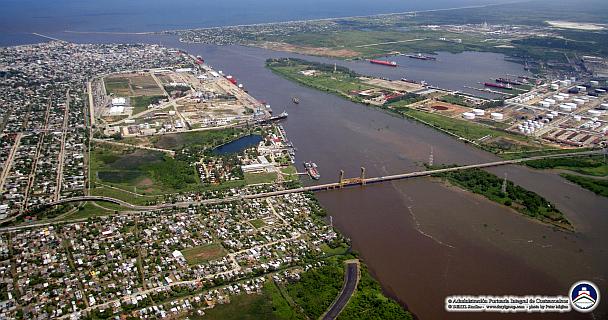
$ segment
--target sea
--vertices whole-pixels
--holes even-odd
[[[374,0],[366,0],[234,0],[214,1],[204,0],[103,0],[1,0],[0,5],[1,10],[0,29],[0,46],[34,43],[46,40],[32,33],[57,33],[66,31],[89,32],[144,32],[248,24],[367,15],[401,12],[430,10],[500,3],[508,0]]]

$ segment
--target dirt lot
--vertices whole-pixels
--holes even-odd
[[[304,54],[308,55],[325,56],[329,57],[350,58],[356,57],[361,55],[361,53],[352,50],[344,49],[334,49],[322,47],[315,47],[297,46],[285,43],[273,42],[263,42],[256,45],[258,46],[270,50],[291,52]]]
[[[420,90],[423,88],[421,85],[407,82],[403,81],[389,81],[381,79],[374,78],[370,79],[364,80],[364,83],[371,85],[389,89],[391,90],[409,92]]]

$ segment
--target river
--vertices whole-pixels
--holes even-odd
[[[509,166],[488,169],[501,176],[506,172],[510,180],[545,197],[564,212],[577,229],[576,233],[562,232],[532,220],[480,197],[428,178],[422,178],[318,193],[318,198],[333,218],[335,226],[352,240],[354,249],[358,251],[387,293],[405,305],[420,319],[466,319],[509,318],[558,319],[587,318],[580,314],[516,314],[457,314],[444,312],[444,296],[456,294],[491,295],[565,295],[572,284],[581,279],[592,280],[602,288],[607,288],[608,256],[605,251],[608,235],[605,231],[608,226],[608,200],[569,183],[554,173],[533,170],[522,166]],[[336,181],[340,168],[349,176],[358,176],[361,165],[366,167],[368,176],[372,176],[416,170],[427,160],[432,146],[435,163],[466,164],[497,160],[496,156],[479,150],[423,125],[328,94],[300,86],[275,75],[263,66],[268,57],[303,57],[298,55],[236,46],[215,46],[179,43],[170,38],[139,38],[122,36],[114,39],[160,42],[200,55],[215,68],[234,75],[249,89],[250,94],[271,104],[276,112],[287,111],[290,117],[283,123],[287,134],[297,148],[297,165],[304,160],[313,160],[320,166],[321,182]],[[523,67],[500,60],[500,72],[523,73]],[[595,318],[606,318],[608,304],[601,303]],[[483,61],[495,59],[484,53],[475,53],[470,59]],[[88,37],[79,39],[83,42],[114,41],[108,38],[96,39]],[[291,102],[291,96],[299,96],[300,102],[297,106]],[[357,63],[356,68],[370,68],[367,64]],[[439,79],[424,79],[432,83],[439,83]],[[341,65],[353,66],[349,63],[335,61]],[[320,61],[329,61],[321,58],[309,58]],[[483,72],[478,78],[488,77]],[[473,64],[473,70],[482,70]]]

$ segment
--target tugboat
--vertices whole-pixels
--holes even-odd
[[[320,175],[317,169],[317,164],[311,161],[309,162],[304,162],[304,165],[308,174],[312,179],[317,180],[320,178]]]
[[[293,97],[292,100],[294,104],[299,104],[300,101],[298,97]]]

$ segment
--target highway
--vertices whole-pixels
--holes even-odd
[[[603,154],[603,150],[581,152],[538,156],[510,160],[506,160],[439,169],[397,174],[363,179],[350,179],[342,183],[337,182],[276,191],[242,195],[222,198],[217,198],[170,203],[164,203],[153,205],[135,205],[119,199],[101,196],[83,196],[66,198],[51,202],[45,205],[54,206],[72,202],[93,201],[101,201],[114,203],[132,210],[157,210],[175,207],[182,208],[194,205],[203,205],[227,203],[242,200],[262,198],[287,194],[314,191],[330,190],[338,188],[397,180],[427,176],[435,174],[463,170],[478,168],[486,168],[520,163],[528,161],[552,158],[559,158],[598,154]],[[5,219],[5,221],[14,220],[16,216]]]
[[[336,299],[332,304],[327,311],[320,319],[327,320],[332,320],[337,318],[340,313],[346,306],[351,297],[355,291],[357,287],[359,279],[359,262],[356,260],[346,262],[344,279],[344,283],[342,289],[340,293]]]

